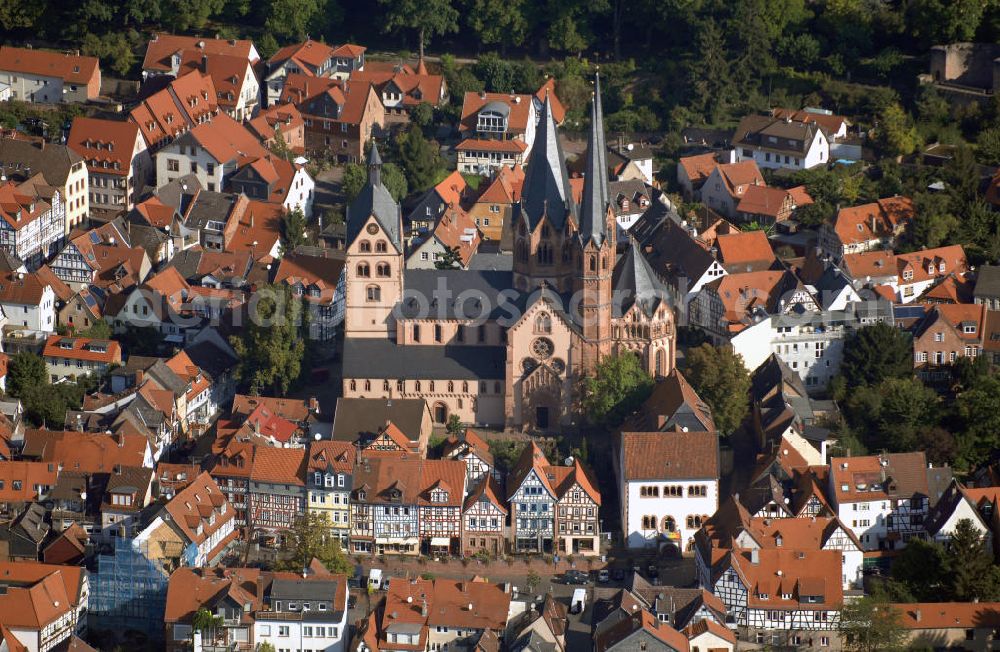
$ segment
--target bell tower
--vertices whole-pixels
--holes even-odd
[[[541,117],[528,159],[521,199],[512,212],[512,230],[514,242],[513,276],[515,289],[530,292],[544,284],[560,292],[568,291],[572,287],[574,239],[578,214],[549,98],[546,94]]]
[[[583,194],[579,210],[580,226],[577,235],[577,262],[574,279],[574,300],[579,303],[577,318],[581,320],[583,339],[582,361],[584,370],[591,371],[601,358],[612,352],[612,281],[615,264],[617,227],[614,213],[609,200],[605,142],[599,75],[595,77],[595,86],[591,109],[591,120],[586,162]]]
[[[400,208],[381,181],[382,160],[374,143],[369,156],[368,181],[347,211],[346,258],[344,271],[345,283],[345,337],[395,339],[395,322],[392,314],[403,293],[404,247],[402,237],[402,220]]]

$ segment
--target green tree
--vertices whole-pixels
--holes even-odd
[[[692,91],[692,107],[707,117],[707,122],[715,124],[721,121],[728,113],[735,100],[732,82],[732,70],[722,31],[714,20],[704,20],[698,30],[697,57],[690,67],[689,74]]]
[[[927,541],[914,537],[908,542],[906,546],[893,561],[888,589],[894,600],[898,602],[914,601],[925,602],[941,601],[950,590],[947,586],[948,581],[947,556],[944,546],[934,541]]]
[[[956,410],[963,426],[962,432],[958,433],[958,464],[966,469],[986,459],[1000,444],[1000,377],[988,376],[978,382],[976,386],[959,394],[956,398]]]
[[[79,336],[97,339],[111,339],[113,334],[111,327],[103,318],[96,321],[87,329],[80,331]]]
[[[458,247],[453,247],[451,248],[447,248],[444,253],[437,258],[434,263],[436,269],[442,270],[455,269],[461,267],[461,257]]]
[[[391,162],[383,164],[381,177],[382,183],[397,202],[401,202],[408,194],[408,184],[406,176],[399,166]]]
[[[348,163],[344,168],[341,186],[343,194],[345,195],[346,203],[350,204],[360,193],[367,182],[367,170],[363,165],[355,163]]]
[[[193,631],[202,633],[206,640],[206,642],[215,640],[216,629],[222,627],[224,621],[222,616],[215,615],[205,607],[197,610],[192,619],[192,627]]]
[[[893,103],[883,108],[879,115],[878,142],[888,155],[893,156],[906,155],[912,153],[919,145],[919,135],[910,117],[898,103]]]
[[[527,573],[525,582],[528,593],[533,593],[534,591],[539,585],[541,581],[541,577],[533,568]]]
[[[426,130],[433,124],[434,118],[434,107],[428,102],[421,102],[410,110],[410,117],[414,124],[418,125],[422,129]]]
[[[267,285],[257,291],[249,302],[249,323],[244,326],[238,335],[230,336],[230,342],[240,360],[238,375],[242,383],[249,387],[252,394],[268,391],[284,396],[291,385],[300,375],[305,348],[301,330],[303,312],[301,302],[293,296],[287,285]]]
[[[11,357],[8,367],[6,385],[8,394],[19,399],[32,389],[48,385],[49,379],[47,368],[45,363],[41,356],[28,352],[20,352]]]
[[[524,9],[524,0],[471,0],[465,12],[469,26],[482,44],[493,45],[499,44],[503,51],[508,45],[519,46],[523,43],[528,26]]]
[[[47,2],[35,2],[31,0],[4,0],[0,5],[0,26],[9,31],[35,27],[46,11]]]
[[[912,376],[902,378],[887,378],[878,385],[876,390],[880,397],[879,423],[883,438],[893,450],[908,451],[916,449],[926,428],[934,424],[939,414],[940,398],[934,390],[924,386],[922,381]]]
[[[883,596],[871,595],[853,601],[845,602],[842,608],[838,627],[844,642],[844,649],[853,652],[884,652],[890,650],[904,649],[907,634],[901,623],[901,615]]]
[[[701,398],[711,407],[713,419],[719,434],[729,435],[741,425],[749,410],[748,395],[750,388],[750,379],[741,356],[726,347],[715,348],[707,343],[687,351],[684,365],[684,375]]]
[[[850,388],[859,385],[875,385],[887,378],[902,378],[913,374],[912,359],[912,345],[909,337],[903,332],[891,325],[880,322],[859,329],[850,334],[845,341],[841,372]]]
[[[960,226],[960,222],[952,210],[953,202],[947,193],[920,192],[913,197],[916,213],[913,225],[910,231],[909,241],[915,249],[933,248],[941,246],[949,242],[952,236]]]
[[[607,426],[614,426],[620,424],[623,418],[638,408],[649,395],[654,385],[653,381],[642,366],[639,358],[630,352],[605,358],[597,364],[593,375],[586,377],[583,382],[583,406],[591,422]]]
[[[225,0],[163,0],[163,20],[174,30],[180,32],[202,29],[210,18],[221,12],[225,4]]]
[[[282,235],[283,237],[282,248],[284,252],[292,252],[301,245],[306,244],[307,240],[307,235],[306,231],[307,219],[301,209],[297,208],[285,213],[282,219]]]
[[[425,44],[430,37],[458,31],[459,12],[452,6],[451,0],[379,0],[379,3],[387,8],[382,27],[386,32],[395,31],[401,28],[415,30],[418,34],[419,56],[423,60]]]
[[[985,539],[968,518],[959,520],[947,546],[947,564],[948,574],[951,580],[951,599],[959,602],[994,601],[1000,599],[1000,568],[995,565]]]
[[[458,415],[454,413],[449,415],[446,426],[446,430],[449,435],[460,435],[465,429]]]
[[[997,126],[982,130],[977,139],[977,155],[980,162],[986,165],[995,165],[1000,166],[1000,126]]]
[[[991,4],[991,0],[910,0],[906,5],[908,30],[910,35],[917,38],[926,46],[973,40],[987,7]]]
[[[274,645],[269,642],[265,641],[266,642],[259,643],[256,648],[256,652],[276,652]]]
[[[106,65],[110,67],[118,76],[127,76],[137,60],[135,47],[127,37],[125,33],[116,31],[101,35],[88,33],[84,36],[81,49],[84,54],[97,57]]]
[[[265,22],[265,30],[281,40],[297,40],[304,39],[310,32],[315,33],[325,26],[322,22],[329,22],[336,17],[339,9],[339,3],[325,0],[270,0],[268,4],[267,15]]]
[[[415,192],[423,191],[434,185],[438,173],[443,167],[436,146],[426,139],[420,129],[413,125],[397,139],[398,160],[407,181],[408,187]]]
[[[286,539],[285,558],[278,563],[279,570],[301,571],[309,566],[313,559],[318,559],[331,573],[341,573],[350,575],[353,571],[353,566],[341,548],[339,540],[333,531],[329,513],[317,511],[307,511],[305,515],[298,518]]]

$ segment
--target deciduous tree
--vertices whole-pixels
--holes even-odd
[[[293,210],[286,212],[282,219],[282,247],[285,252],[292,252],[300,245],[306,244],[307,240],[307,235],[306,230],[307,220],[302,210],[298,208],[293,209]]]
[[[583,404],[589,419],[594,423],[609,426],[619,425],[623,418],[636,409],[648,396],[654,384],[636,355],[629,353],[623,353],[603,359],[596,367],[593,375],[586,377],[583,383]]]
[[[430,37],[458,31],[458,23],[459,13],[454,7],[451,0],[379,0],[379,4],[387,8],[383,23],[384,31],[394,31],[401,28],[414,30],[418,33],[419,55],[423,59],[425,44]]]
[[[719,433],[728,436],[740,426],[749,409],[748,394],[750,387],[749,375],[743,363],[742,357],[727,347],[714,347],[708,344],[704,344],[688,351],[684,363],[684,375],[701,398],[706,401],[711,408],[714,422]]]
[[[844,640],[844,649],[853,652],[884,652],[890,650],[902,649],[907,637],[906,632],[901,623],[901,615],[883,596],[867,596],[860,599],[844,603],[840,615],[839,630]]]
[[[254,395],[267,390],[281,396],[286,394],[290,386],[300,375],[305,346],[301,331],[303,316],[301,301],[294,297],[287,285],[267,285],[255,292],[248,305],[249,317],[239,334],[230,337],[230,341],[240,360],[238,374],[241,381]]]
[[[302,571],[316,558],[331,572],[350,575],[353,571],[353,566],[341,548],[339,540],[334,534],[329,514],[318,511],[309,511],[297,519],[287,538],[286,553],[287,557],[278,563],[281,570]]]
[[[850,388],[859,385],[875,385],[887,378],[903,378],[913,373],[911,338],[893,326],[880,322],[859,329],[850,334],[845,342],[841,372]]]

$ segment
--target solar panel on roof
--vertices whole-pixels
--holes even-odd
[[[101,240],[99,234],[95,231],[91,231],[89,234],[90,241],[94,244],[97,244],[101,242]]]
[[[92,307],[96,305],[96,299],[92,296],[89,294],[85,295],[84,296],[84,300],[87,306],[88,306]]]

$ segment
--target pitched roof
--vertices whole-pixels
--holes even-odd
[[[736,211],[750,215],[759,215],[768,217],[776,220],[786,206],[790,207],[793,202],[790,191],[780,188],[757,185],[750,185],[739,200]]]
[[[252,471],[250,477],[252,481],[266,483],[297,485],[304,486],[307,457],[305,448],[285,448],[257,447],[255,452]]]
[[[553,115],[550,101],[546,100],[532,146],[526,170],[521,199],[518,209],[523,216],[529,229],[533,231],[545,217],[556,231],[561,230],[567,218],[578,221],[578,209],[570,184],[564,156]]]
[[[594,642],[594,652],[604,652],[638,632],[643,631],[678,652],[686,652],[688,648],[688,642],[685,636],[665,623],[660,622],[650,611],[643,609],[636,614],[622,619],[596,636]],[[644,645],[639,649],[645,649]]]
[[[41,172],[47,181],[57,187],[64,186],[73,166],[84,159],[68,146],[58,144],[46,143],[42,140],[28,140],[16,138],[0,138],[0,167],[10,180],[28,177],[23,171],[29,168],[32,173]]]
[[[707,179],[718,164],[714,151],[706,153],[692,156],[682,157],[678,160],[678,165],[682,167],[690,180],[695,184],[702,183]]]
[[[288,60],[292,60],[298,64],[300,69],[308,73],[316,73],[321,66],[332,58],[334,49],[327,44],[307,38],[304,42],[290,44],[280,49],[268,60],[268,65],[271,70]]]
[[[381,159],[378,154],[377,147],[373,144],[370,155],[368,179],[361,191],[347,209],[347,243],[352,243],[361,232],[368,219],[373,216],[386,234],[392,244],[398,251],[402,252],[401,229],[402,215],[398,204],[381,181]]]
[[[761,271],[770,269],[777,260],[767,235],[764,231],[757,230],[730,234],[719,235],[716,240],[720,261],[730,273],[738,271]]]
[[[130,174],[133,154],[139,135],[138,126],[133,122],[114,120],[109,120],[79,116],[74,119],[66,144],[83,158],[92,173],[126,175]]]
[[[170,517],[172,523],[182,532],[189,542],[199,546],[209,540],[235,518],[235,511],[208,472],[202,472],[192,480],[190,484],[178,492],[163,508]],[[213,558],[213,552],[226,545],[235,533],[229,537],[219,541],[208,554],[208,558]]]
[[[110,435],[101,433],[88,433],[73,431],[56,431],[28,429],[25,432],[25,443],[23,454],[27,457],[37,458],[44,462],[62,463],[65,471],[77,471],[93,473],[109,473],[116,466],[142,467],[149,444],[145,436],[125,434]]]
[[[52,571],[28,587],[9,588],[6,593],[0,595],[0,611],[3,615],[3,625],[8,628],[40,630],[53,623],[73,609],[73,605],[67,592],[62,567]]]
[[[324,472],[331,469],[339,473],[352,473],[356,451],[352,443],[340,441],[319,441],[310,443],[308,453],[308,472]]]
[[[779,119],[768,116],[752,115],[742,118],[733,136],[733,146],[748,145],[801,156],[806,154],[816,134],[817,126],[811,122],[799,122],[789,118]]]
[[[520,489],[521,485],[533,470],[539,481],[552,497],[556,496],[556,490],[549,481],[544,469],[550,465],[544,454],[533,440],[526,445],[508,476],[507,489],[509,498]]]
[[[741,197],[750,186],[757,185],[762,186],[766,185],[762,175],[755,161],[749,160],[740,162],[717,165],[717,169],[731,196]]]
[[[839,210],[833,222],[833,229],[842,245],[846,245],[889,237],[913,220],[916,212],[911,198],[897,196],[878,200],[873,202]]]
[[[248,164],[257,159],[268,157],[269,152],[251,132],[241,123],[235,121],[227,114],[221,113],[210,122],[197,125],[184,137],[193,139],[214,158],[221,163],[234,163],[238,166]]]
[[[621,437],[621,453],[625,480],[630,481],[646,480],[717,479],[719,474],[718,436],[711,432],[622,432]]]
[[[77,337],[66,337],[58,335],[50,335],[46,341],[42,354],[44,358],[50,358],[99,362],[109,364],[121,361],[121,348],[118,341]]]
[[[891,605],[900,615],[900,624],[907,630],[934,630],[986,628],[995,629],[1000,627],[1000,602],[943,602],[941,603],[904,603]]]
[[[251,40],[242,40],[214,38],[206,38],[198,36],[188,36],[160,33],[155,33],[148,43],[143,63],[143,70],[153,70],[163,72],[168,72],[172,69],[170,60],[172,56],[185,50],[197,50],[207,55],[225,55],[238,56],[254,64],[259,59],[254,56],[254,47]]]
[[[591,117],[587,149],[585,155],[584,186],[579,211],[579,227],[578,236],[583,245],[591,243],[600,248],[608,235],[608,220],[607,213],[609,205],[605,134],[601,101],[599,72],[595,77],[595,88],[591,106]]]
[[[0,69],[11,72],[48,77],[58,77],[69,83],[87,85],[95,74],[99,74],[99,63],[96,57],[34,49],[0,46]]]
[[[230,411],[236,416],[245,419],[261,406],[266,406],[268,410],[285,419],[296,422],[304,422],[310,417],[310,408],[309,401],[304,399],[243,395],[244,394],[235,394]]]
[[[627,419],[624,429],[630,431],[663,431],[671,420],[675,422],[673,430],[679,430],[686,427],[689,431],[715,431],[715,426],[710,407],[698,395],[694,389],[679,370],[674,369],[668,376],[658,379],[649,396],[635,413]],[[692,413],[689,417],[679,413],[684,407]]]
[[[805,109],[798,110],[783,108],[773,108],[771,111],[772,116],[780,120],[790,119],[797,122],[810,123],[815,123],[829,136],[836,134],[847,121],[845,117],[828,113]]]
[[[479,93],[471,91],[464,94],[460,126],[465,131],[472,132],[476,131],[478,115],[481,110],[488,106],[493,110],[506,114],[507,118],[507,132],[515,134],[524,134],[527,129],[532,103],[532,96],[500,93]]]
[[[937,496],[931,496],[925,452],[919,451],[908,453],[890,453],[876,456],[836,457],[830,459],[831,481],[837,503],[865,502],[890,498],[907,498],[918,496],[931,498],[932,505],[936,500]]]
[[[181,76],[174,80],[165,88],[152,95],[133,108],[128,118],[138,126],[149,147],[156,147],[204,122],[211,121],[218,113],[218,105],[217,92],[212,77],[196,70]]]

